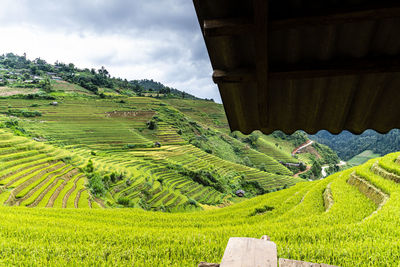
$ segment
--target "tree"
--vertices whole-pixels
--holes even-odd
[[[313,175],[315,179],[320,177],[321,173],[321,165],[319,161],[317,160],[313,160],[311,170],[310,170]]]
[[[41,86],[41,87],[45,92],[49,93],[53,91],[53,87],[49,78],[47,77],[46,79],[42,81]]]
[[[104,67],[103,65],[101,68],[101,69],[98,70],[98,73],[104,77],[110,77],[109,73]]]
[[[75,69],[75,65],[73,63],[69,63],[68,66],[68,67],[70,71],[74,71]]]

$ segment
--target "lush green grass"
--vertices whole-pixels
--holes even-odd
[[[199,261],[219,262],[229,237],[236,236],[259,237],[267,233],[277,245],[279,257],[332,264],[340,266],[396,266],[400,257],[398,217],[400,216],[400,185],[369,171],[373,162],[389,162],[394,170],[400,171],[400,165],[394,162],[400,154],[396,153],[381,159],[374,159],[361,166],[338,173],[320,181],[300,183],[288,189],[260,196],[229,207],[198,212],[172,214],[157,212],[148,212],[136,209],[97,209],[87,210],[1,207],[0,216],[2,220],[2,233],[0,245],[3,253],[0,259],[3,265],[77,265],[88,265],[183,266],[196,266]],[[350,185],[346,182],[352,171],[388,194],[389,198],[385,205],[376,213],[377,206],[355,186]],[[322,195],[329,184],[334,202],[329,211],[325,211]],[[273,210],[257,215],[257,210],[266,206],[273,207]],[[85,197],[78,204],[85,203]]]
[[[83,176],[82,172],[72,166],[61,161],[64,157],[64,152],[51,146],[47,146],[30,140],[25,138],[15,137],[4,131],[0,131],[1,148],[0,149],[0,164],[1,168],[0,175],[0,183],[2,186],[2,190],[0,194],[0,204],[28,206],[33,207],[37,206],[42,207],[53,207],[55,202],[60,202],[56,205],[62,208],[62,204],[64,195],[60,194],[64,187],[70,187],[73,182],[71,178],[75,175]],[[89,195],[87,197],[88,201],[93,197]],[[89,207],[89,203],[85,206]]]
[[[381,156],[378,154],[372,153],[374,152],[370,150],[366,150],[361,153],[350,159],[347,163],[348,165],[352,166],[356,166],[360,165],[364,163],[370,159],[375,158]]]
[[[167,103],[177,108],[181,112],[187,116],[191,119],[196,121],[208,127],[211,127],[219,130],[225,133],[229,133],[229,128],[223,106],[219,104],[213,102],[202,100],[176,99],[166,99],[162,101]]]
[[[293,173],[273,158],[276,154],[269,156],[220,131],[227,125],[215,123],[219,120],[224,121],[225,117],[222,106],[209,101],[193,100],[186,100],[181,103],[175,100],[169,100],[175,107],[153,98],[141,97],[96,99],[92,97],[68,97],[57,98],[58,106],[50,105],[51,100],[0,99],[0,112],[6,112],[10,108],[17,109],[36,110],[42,114],[40,117],[20,118],[17,126],[13,126],[14,132],[31,136],[42,142],[64,149],[56,151],[72,159],[71,164],[76,167],[85,168],[89,160],[93,162],[95,169],[103,178],[115,173],[123,179],[105,187],[110,193],[100,195],[109,207],[123,202],[129,206],[139,206],[146,209],[176,210],[200,208],[191,199],[201,204],[217,205],[224,203],[236,202],[234,192],[243,186],[244,181],[254,183],[246,196],[251,197],[262,191],[275,191],[292,185],[303,180],[291,177]],[[188,173],[193,172],[199,173],[203,170],[211,172],[218,183],[222,183],[222,188],[217,185],[212,186],[206,181],[193,180]],[[18,160],[38,153],[33,149],[13,155]],[[187,117],[180,110],[188,105],[193,105],[192,117]],[[148,127],[148,121],[154,121],[155,128]],[[155,186],[160,180],[163,184],[160,190]],[[9,118],[4,116],[0,118],[5,124]],[[129,203],[121,198],[129,198]],[[60,86],[65,83],[56,82]],[[211,122],[209,116],[214,118]]]
[[[69,83],[65,81],[57,81],[53,80],[51,81],[53,88],[53,90],[57,92],[59,91],[64,92],[71,94],[75,93],[89,95],[94,95],[93,92],[90,91],[76,84]]]

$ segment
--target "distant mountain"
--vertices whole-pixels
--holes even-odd
[[[333,135],[326,131],[321,131],[314,135],[310,135],[310,138],[318,142],[326,145],[336,151],[340,158],[344,160],[348,160],[366,150],[370,150],[375,153],[383,155],[400,150],[400,129],[395,129],[386,134],[380,134],[372,130],[368,130],[360,135],[356,135],[349,132],[345,131],[337,135]]]
[[[50,81],[65,81],[77,85],[93,94],[104,96],[104,93],[115,93],[130,96],[144,96],[155,97],[172,98],[201,99],[192,95],[174,88],[171,88],[151,79],[137,80],[130,81],[118,77],[112,77],[108,70],[103,66],[97,70],[93,68],[91,69],[86,68],[82,69],[77,68],[73,63],[66,64],[58,61],[53,64],[51,64],[40,58],[32,60],[27,59],[25,54],[21,56],[11,53],[0,55],[0,86],[6,86],[16,88],[39,88],[48,93],[53,90]]]
[[[201,99],[195,96],[179,90],[174,88],[171,88],[162,84],[162,83],[152,80],[154,79],[147,80],[149,79],[143,79],[141,80],[134,80],[130,81],[130,83],[136,86],[138,86],[142,88],[146,91],[155,92],[162,94],[170,94],[180,96],[183,98],[192,99]]]

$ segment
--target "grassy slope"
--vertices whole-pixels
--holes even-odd
[[[57,92],[59,91],[69,93],[75,93],[87,95],[94,95],[93,92],[90,91],[76,84],[69,83],[65,81],[59,81],[53,80],[51,81],[53,88],[53,90]]]
[[[197,101],[193,100],[172,99],[163,101],[175,106],[176,108],[187,116],[209,127],[213,127],[223,133],[229,134],[229,126],[224,111],[223,106],[209,101],[199,100]],[[262,137],[257,140],[256,150],[279,161],[280,160],[286,162],[296,162],[298,161],[291,156],[291,152],[294,148],[293,144],[280,139],[275,138],[271,136],[261,135]],[[238,132],[239,137],[244,138],[247,137]],[[241,159],[244,155],[240,155]],[[277,147],[276,144],[280,144]]]
[[[353,166],[361,165],[362,164],[369,160],[381,156],[378,154],[373,153],[371,150],[366,150],[361,153],[355,156],[348,161],[348,165]]]
[[[82,211],[76,210],[9,208],[2,206],[0,214],[2,221],[2,234],[0,245],[3,252],[0,260],[4,265],[29,264],[70,265],[81,264],[85,265],[102,264],[106,265],[165,266],[196,266],[199,261],[219,262],[229,237],[236,236],[259,237],[267,233],[277,245],[279,257],[331,264],[342,266],[397,266],[400,253],[398,241],[400,234],[398,219],[400,215],[400,185],[373,173],[370,169],[372,164],[377,160],[380,167],[395,173],[400,173],[400,165],[394,161],[400,154],[396,152],[381,159],[375,159],[361,166],[335,174],[321,181],[300,183],[288,189],[254,198],[226,208],[209,210],[200,212],[168,214],[136,210],[92,210]],[[390,200],[376,213],[377,206],[354,186],[350,185],[346,182],[352,171],[388,194]],[[325,211],[322,194],[329,184],[334,202],[329,211]],[[265,206],[274,207],[272,211],[252,216],[257,209]]]
[[[12,99],[0,100],[0,112],[5,112],[9,108],[36,110],[42,113],[41,117],[20,119],[19,124],[31,134],[56,146],[63,147],[72,155],[76,166],[84,167],[90,158],[94,162],[95,168],[105,174],[114,172],[124,174],[123,180],[112,186],[110,193],[105,200],[112,205],[122,197],[127,197],[135,204],[144,201],[148,207],[173,209],[178,206],[187,206],[190,198],[204,204],[217,204],[226,201],[226,194],[195,182],[187,176],[183,176],[174,166],[180,166],[189,171],[210,170],[223,179],[232,179],[231,186],[239,186],[240,180],[258,181],[264,189],[271,191],[292,185],[302,179],[289,177],[292,173],[272,158],[251,148],[246,148],[244,144],[232,138],[191,119],[187,119],[184,115],[173,107],[152,98],[143,98],[139,97],[119,99],[106,99],[59,97],[59,106],[49,106],[49,100],[32,100]],[[216,152],[211,154],[188,144],[191,140],[201,139]],[[261,163],[265,166],[267,173],[254,168],[242,165],[243,154],[251,158],[251,166],[258,167]],[[146,121],[156,118],[157,126],[155,130],[147,130]],[[160,148],[152,147],[155,142],[163,144]],[[182,136],[177,133],[179,129],[183,130]],[[163,182],[162,186],[158,185],[159,181]],[[133,149],[126,149],[127,145]],[[226,140],[221,139],[222,134]]]

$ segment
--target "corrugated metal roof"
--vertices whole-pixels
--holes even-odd
[[[303,0],[279,1],[270,0],[268,8],[265,0],[194,0],[197,13],[214,71],[214,80],[218,85],[231,129],[247,133],[258,129],[267,134],[279,129],[288,134],[300,129],[312,134],[323,129],[335,134],[347,129],[354,133],[361,133],[368,128],[383,133],[400,126],[400,3],[393,1],[338,0],[310,1]]]

